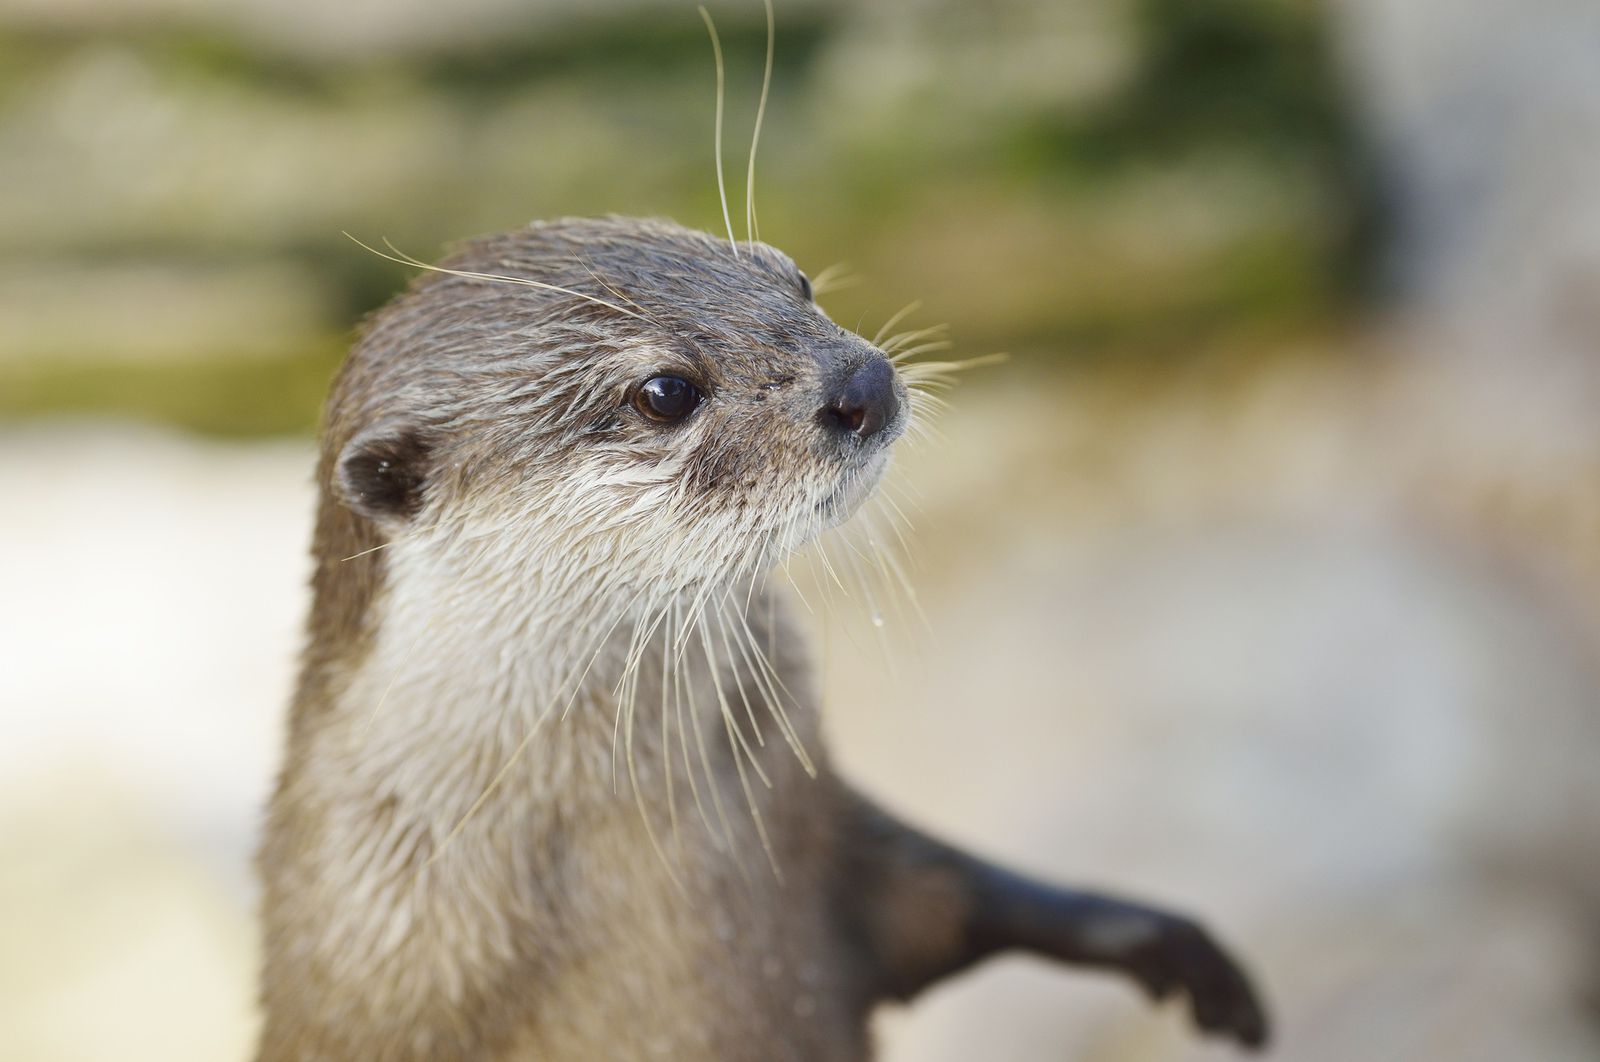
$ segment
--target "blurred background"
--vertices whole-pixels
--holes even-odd
[[[834,317],[869,334],[913,298],[912,325],[949,322],[957,353],[1013,355],[962,380],[937,442],[903,456],[896,474],[915,500],[915,582],[932,634],[888,609],[882,638],[849,602],[821,622],[834,746],[850,777],[916,822],[1040,873],[1148,896],[1201,914],[1250,959],[1274,1001],[1283,1060],[1593,1060],[1600,1055],[1600,9],[1590,0],[876,0],[779,0],[776,72],[757,178],[761,232],[814,274],[841,260],[859,281],[823,298]],[[357,321],[406,282],[408,271],[357,248],[340,230],[433,260],[451,240],[563,214],[644,213],[719,228],[711,143],[713,72],[705,32],[689,0],[360,0],[0,0],[0,991],[7,1059],[245,1059],[254,1029],[251,849],[277,755],[303,610],[317,406]],[[1018,958],[996,961],[881,1020],[889,1059],[1226,1059],[1124,985]],[[736,199],[759,87],[765,23],[758,2],[714,2],[728,57],[728,167]]]

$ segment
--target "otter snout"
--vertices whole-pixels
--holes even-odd
[[[818,417],[823,424],[842,434],[852,434],[863,440],[870,438],[895,421],[900,409],[900,399],[897,393],[894,369],[888,360],[880,356],[872,358],[853,371],[832,393]]]

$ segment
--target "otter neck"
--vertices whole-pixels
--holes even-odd
[[[659,775],[664,683],[676,667],[692,672],[689,684],[719,686],[715,671],[751,662],[714,600],[754,600],[754,589],[687,587],[651,596],[623,587],[602,589],[576,584],[571,564],[559,571],[490,569],[487,557],[442,550],[424,540],[400,538],[387,551],[379,623],[369,650],[343,688],[331,732],[336,754],[358,785],[417,795],[419,812],[441,821],[459,821],[494,786],[559,776],[570,794],[573,784],[615,794],[618,746],[626,740],[630,766],[647,778]],[[719,735],[724,730],[717,697],[702,694],[672,708],[700,715],[694,722]]]

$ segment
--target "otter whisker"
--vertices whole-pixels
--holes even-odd
[[[713,647],[706,618],[703,614],[695,618],[701,637],[701,647],[713,679],[713,686],[719,707],[730,730],[730,737],[737,737],[737,750],[742,750],[754,771],[766,787],[771,788],[771,780],[762,767],[754,749],[735,722],[735,716],[723,687],[720,663]],[[735,755],[735,763],[740,759]]]
[[[611,636],[627,615],[627,610],[619,608],[617,617],[599,638],[595,649],[577,680],[561,712],[561,718],[565,719],[569,713],[590,672],[602,653]],[[600,610],[598,606],[594,611],[598,613]]]
[[[709,580],[701,584],[698,591],[689,603],[688,615],[691,628],[697,627],[698,621],[713,594],[719,587]],[[674,666],[678,665],[689,644],[686,631],[682,643],[675,652],[674,659]]]
[[[809,614],[814,616],[818,615],[817,610],[811,603],[799,586],[799,582],[794,575],[791,557],[785,557],[778,568],[787,584]]]
[[[762,562],[772,542],[772,532],[769,530],[760,537],[759,543],[754,549],[752,559],[747,567],[756,570],[743,580],[745,587],[745,598],[743,608],[744,613],[748,611],[754,599],[758,584],[758,577],[761,573]]]
[[[764,587],[775,556],[780,528],[775,525],[746,536],[751,544],[736,580],[743,582],[746,588],[744,609],[748,611],[759,584]]]
[[[910,383],[908,387],[909,397],[917,420],[922,422],[921,427],[930,430],[938,426],[934,422],[936,416],[948,410],[948,401],[936,390]]]
[[[620,777],[617,768],[618,751],[624,715],[628,715],[631,724],[632,705],[629,698],[632,689],[631,682],[635,674],[645,638],[642,634],[645,616],[641,614],[635,621],[621,674],[610,693],[615,704],[611,750],[611,760],[613,792],[620,791]]]
[[[871,546],[879,569],[883,576],[885,586],[889,588],[892,599],[897,602],[897,611],[904,621],[904,613],[907,609],[914,615],[923,635],[936,637],[934,628],[922,604],[914,583],[906,569],[902,558],[897,551],[874,539]]]
[[[860,279],[850,274],[848,264],[842,261],[831,264],[811,278],[812,295],[817,298],[842,288],[854,286]]]
[[[891,478],[880,485],[880,496],[901,521],[908,535],[914,535],[916,525],[911,515],[906,512],[907,508],[920,517],[924,512],[923,497],[920,490],[913,484],[898,478]]]
[[[727,198],[723,167],[722,137],[725,90],[725,69],[720,39],[709,11],[702,4],[698,10],[708,30],[712,44],[716,76],[715,122],[714,144],[717,180],[723,215],[733,256],[737,259],[739,255],[737,244],[733,231]]]
[[[884,340],[892,331],[899,322],[922,306],[922,301],[918,299],[912,301],[890,316],[877,331],[870,342],[875,346],[879,346]]]
[[[385,238],[384,243],[392,253],[386,253],[370,246],[346,231],[342,234],[367,251],[381,258],[428,271],[465,278],[517,285],[564,294],[602,306],[627,316],[637,318],[642,316],[604,299],[571,289],[526,278],[466,270],[458,270],[424,262],[402,252]]]
[[[688,705],[688,717],[706,781],[710,800],[721,828],[720,835],[715,832],[706,816],[689,758],[689,752],[685,742],[683,752],[686,772],[697,807],[709,833],[723,845],[724,849],[737,854],[732,828],[720,795],[720,788],[710,763],[708,748],[692,686],[681,668],[674,666],[675,697],[681,696],[678,707],[681,718],[684,700]],[[675,602],[673,606],[679,641],[686,642],[690,632],[679,610],[682,602]],[[742,861],[736,860],[740,875],[748,880]],[[684,742],[684,728],[680,717],[679,727],[680,743]]]
[[[764,736],[757,720],[734,654],[732,643],[728,635],[725,619],[726,599],[721,606],[714,614],[729,664],[729,670],[732,674],[739,697],[751,726],[752,732],[759,747],[765,747]]]
[[[781,881],[782,873],[776,859],[772,844],[749,782],[748,774],[738,751],[742,747],[751,767],[770,789],[771,784],[742,734],[738,730],[721,686],[720,671],[707,632],[704,616],[700,615],[695,621],[700,633],[702,650],[707,660],[720,709],[738,779],[761,844],[776,877]]]
[[[766,698],[768,710],[778,724],[780,731],[807,773],[813,777],[817,777],[817,770],[784,707],[782,694],[790,692],[761,648],[742,613],[736,613],[735,617],[742,627],[745,640],[741,645],[735,637],[741,654]],[[739,628],[734,628],[735,635],[739,634]]]
[[[819,542],[818,547],[815,551],[815,555],[828,575],[836,586],[849,598],[849,591],[835,569],[824,543]]]
[[[767,614],[766,632],[768,641],[765,654],[768,659],[775,653],[775,643],[777,628],[777,594],[769,591],[766,596]]]
[[[942,324],[925,328],[909,330],[899,333],[887,340],[882,348],[894,364],[899,364],[919,354],[947,348],[952,345],[946,337],[948,327]]]
[[[722,710],[723,719],[730,727],[730,733],[738,738],[738,746],[750,762],[750,766],[768,789],[774,786],[750,744],[750,740],[734,721],[734,712],[722,685],[723,670],[710,637],[710,624],[706,620],[706,614],[702,613],[694,619],[701,632],[701,650],[706,656],[706,664],[712,676],[712,686],[717,694],[717,704]],[[755,726],[755,714],[750,712],[750,725]],[[737,754],[733,762],[737,764],[739,759]]]
[[[911,546],[910,536],[914,534],[914,524],[891,495],[892,484],[884,484],[875,496],[874,501],[884,515],[899,545],[901,553],[914,565],[918,564],[918,552]]]
[[[948,323],[941,322],[913,329],[906,329],[888,336],[882,342],[880,348],[888,354],[909,343],[941,336],[949,331]]]
[[[921,427],[914,431],[908,431],[905,440],[905,444],[909,449],[918,450],[931,446],[936,446],[946,437],[933,426],[929,425]]]
[[[883,339],[883,347],[892,352],[914,342],[939,339],[949,335],[949,324],[941,322],[921,327],[903,329]]]
[[[773,524],[769,529],[763,549],[769,551],[758,573],[761,591],[770,595],[774,575],[782,565],[787,553],[785,546],[789,529],[792,525],[793,517],[789,520]],[[753,578],[752,587],[756,585]]]
[[[844,537],[843,542],[845,548],[844,559],[849,571],[869,609],[869,618],[884,659],[885,666],[890,670],[891,679],[896,677],[895,657],[888,640],[887,624],[879,596],[874,590],[872,582],[863,571],[861,562],[865,559],[853,542]]]
[[[921,355],[949,349],[953,346],[953,342],[945,339],[935,339],[898,349],[890,358],[893,364],[902,365]]]
[[[864,514],[863,518],[869,528],[873,529],[868,541],[888,585],[896,587],[917,617],[926,634],[932,635],[934,630],[930,620],[922,606],[913,581],[905,570],[898,552],[882,541],[870,514]],[[904,540],[901,538],[901,548],[905,549]],[[891,525],[891,529],[898,535],[898,531]]]
[[[549,716],[547,713],[540,713],[536,718],[514,750],[473,803],[448,832],[430,855],[425,866],[437,862],[473,817],[503,781]]]
[[[674,718],[669,709],[669,692],[672,686],[668,672],[667,649],[670,645],[675,602],[671,601],[665,608],[666,621],[662,634],[663,642],[660,682],[661,695],[659,709],[661,731],[660,735],[665,791],[670,831],[675,851],[681,853],[683,844],[677,811],[675,789],[673,779],[674,769],[671,758],[670,724]]]
[[[850,599],[850,592],[838,575],[828,556],[831,536],[815,540],[805,552],[806,569],[810,574],[823,609],[821,616],[825,621],[824,628],[833,625],[840,629],[851,646],[859,652],[862,648],[856,639],[854,632],[849,625],[840,624],[841,614],[834,590],[838,590],[846,599]]]
[[[630,647],[626,657],[623,672],[613,691],[614,695],[631,679],[635,676],[639,663],[654,633],[664,621],[665,611],[656,614],[654,620],[645,628],[642,616],[636,623],[634,636],[630,641]]]
[[[1006,362],[1010,357],[1009,353],[1003,351],[954,361],[920,362],[903,365],[899,370],[908,382],[928,380],[949,383],[953,375],[973,369]]]
[[[672,862],[664,851],[656,834],[639,780],[634,752],[634,725],[637,696],[637,671],[629,684],[626,699],[625,756],[629,782],[635,804],[641,818],[648,842],[667,873],[668,877],[682,896],[687,897],[687,892]],[[656,620],[649,629],[654,631],[667,612],[664,606]],[[670,761],[666,766],[666,773],[670,776]],[[665,686],[663,682],[663,702],[665,699]]]
[[[928,423],[916,433],[908,435],[908,442],[912,447],[917,448],[929,445],[939,446],[947,442],[947,437],[942,429],[936,424]]]
[[[765,61],[762,84],[752,137],[747,173],[746,196],[747,218],[747,239],[752,242],[760,238],[756,215],[754,194],[757,151],[773,73],[775,40],[775,18],[772,0],[763,0],[765,11],[767,32]]]
[[[577,259],[578,263],[582,266],[587,274],[600,286],[617,299],[634,307],[641,316],[659,324],[659,320],[635,300],[606,281],[594,267],[592,263],[585,259]]]
[[[728,555],[734,558],[733,566],[726,578],[727,594],[736,593],[740,585],[745,586],[746,608],[756,588],[757,578],[767,560],[773,533],[772,529],[747,528],[738,532],[738,537],[728,545]]]
[[[428,865],[440,858],[448,847],[501,784],[516,764],[546,720],[554,716],[552,700],[550,707],[538,713],[522,738],[484,789],[441,841],[429,858]],[[618,618],[600,635],[586,665],[574,684],[560,715],[564,719],[579,695],[594,663],[598,660],[611,636],[625,615],[626,611],[619,611]],[[564,680],[555,687],[558,691],[566,685]]]
[[[370,555],[393,545],[394,540],[383,542],[362,551],[340,558],[340,563],[344,563]]]

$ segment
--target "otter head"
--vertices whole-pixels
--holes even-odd
[[[809,281],[786,255],[759,243],[731,245],[669,223],[608,219],[555,222],[475,242],[376,316],[344,368],[330,404],[328,487],[343,504],[390,536],[423,536],[508,553],[529,571],[591,572],[632,586],[673,589],[753,572],[853,512],[874,486],[909,415],[906,386],[882,351],[835,324],[813,303]]]

